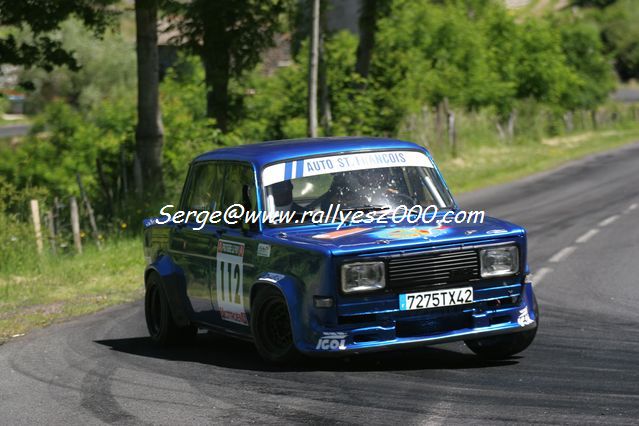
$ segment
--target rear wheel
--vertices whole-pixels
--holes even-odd
[[[168,301],[160,285],[160,278],[155,274],[151,274],[148,279],[145,296],[145,314],[147,326],[151,338],[155,343],[165,344],[185,342],[193,339],[197,333],[197,327],[190,325],[183,327],[178,326],[175,322],[171,313]]]
[[[290,318],[286,301],[280,292],[274,288],[267,287],[258,292],[252,305],[251,316],[251,327],[256,347],[260,355],[267,361],[280,364],[294,361],[298,358],[299,354],[293,343],[293,339]]]

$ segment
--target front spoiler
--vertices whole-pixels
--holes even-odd
[[[488,337],[503,334],[509,334],[531,330],[537,328],[537,323],[536,321],[528,325],[523,326],[508,324],[504,327],[493,326],[486,329],[471,329],[467,331],[463,330],[456,331],[453,335],[433,336],[422,338],[399,338],[391,341],[375,342],[369,345],[359,344],[355,347],[349,346],[341,350],[333,351],[327,351],[313,350],[309,352],[305,351],[306,354],[314,356],[342,356],[348,354],[355,354],[376,352],[423,347],[438,344],[453,342],[463,340],[469,340]]]
[[[443,343],[483,338],[503,334],[510,334],[532,330],[538,327],[538,311],[531,283],[526,283],[522,292],[522,296],[519,304],[508,308],[473,314],[474,322],[474,327],[454,330],[428,335],[405,337],[394,337],[395,327],[376,326],[366,328],[371,331],[376,330],[381,336],[387,331],[389,339],[381,339],[364,342],[354,342],[350,337],[367,329],[355,329],[347,330],[341,329],[323,330],[317,334],[319,340],[303,345],[297,345],[298,350],[308,355],[315,356],[341,356],[349,354],[354,354],[385,351],[426,346]],[[510,321],[491,325],[489,319],[494,316],[504,316],[504,314],[510,315]],[[323,339],[330,340],[323,347],[319,342]],[[339,340],[344,335],[343,340]]]

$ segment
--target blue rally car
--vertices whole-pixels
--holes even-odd
[[[462,341],[478,355],[493,358],[508,357],[527,348],[535,338],[538,322],[538,310],[526,260],[526,233],[522,227],[486,216],[482,223],[440,223],[439,218],[459,211],[427,149],[409,142],[376,138],[322,138],[268,142],[220,149],[200,155],[192,161],[177,210],[187,212],[186,217],[174,213],[145,220],[144,251],[148,266],[145,272],[145,309],[148,328],[153,341],[167,343],[193,337],[201,327],[252,341],[262,357],[271,362],[285,362],[299,355],[340,355]],[[328,213],[337,206],[343,212],[359,212],[377,220],[399,205],[437,207],[437,220],[422,224],[411,215],[366,223],[313,221],[303,212]],[[226,212],[229,207],[238,205],[250,212],[294,212],[290,221],[218,221],[196,222],[196,212]]]

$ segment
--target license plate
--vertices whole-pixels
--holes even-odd
[[[402,294],[399,295],[399,300],[400,310],[414,310],[463,305],[473,303],[473,287],[460,288]]]

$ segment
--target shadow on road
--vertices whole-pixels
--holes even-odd
[[[517,364],[519,357],[498,361],[484,360],[474,355],[433,347],[348,356],[343,358],[305,358],[294,365],[278,366],[271,365],[262,360],[251,343],[210,333],[199,335],[192,344],[166,347],[154,344],[148,337],[141,337],[100,340],[94,342],[108,347],[112,350],[128,354],[157,359],[198,363],[232,369],[258,371],[392,371],[415,370],[468,369],[507,366]]]

